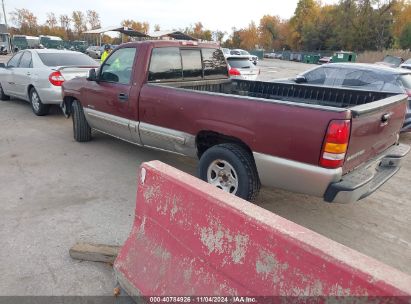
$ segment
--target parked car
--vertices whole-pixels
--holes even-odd
[[[399,66],[402,68],[403,68],[411,70],[411,58],[407,60],[402,64]]]
[[[276,53],[272,52],[268,52],[270,53],[264,53],[264,58],[267,58],[272,59],[276,58]]]
[[[230,49],[226,48],[221,48],[222,52],[223,52],[224,56],[230,56]]]
[[[230,51],[230,55],[247,56],[248,56],[249,60],[255,64],[253,65],[257,65],[258,61],[258,57],[254,55],[252,55],[247,51],[240,49],[233,49],[231,50]]]
[[[12,96],[30,102],[34,113],[39,116],[48,114],[49,108],[51,104],[61,104],[62,100],[61,86],[64,81],[80,76],[86,76],[90,68],[98,66],[94,60],[82,53],[70,51],[47,49],[31,49],[18,52],[5,64],[0,63],[0,100],[7,100]]]
[[[200,159],[198,169],[200,178],[225,191],[253,201],[260,188],[260,184],[318,196],[330,202],[352,202],[368,196],[397,172],[402,158],[409,152],[409,146],[398,144],[398,135],[405,115],[407,99],[404,95],[389,93],[283,83],[275,83],[229,79],[227,64],[223,54],[217,45],[183,41],[165,41],[158,40],[129,43],[119,46],[102,65],[98,70],[91,69],[88,78],[76,78],[63,83],[64,112],[67,116],[72,115],[74,139],[80,142],[92,140],[91,130],[95,129],[138,145],[164,150]]]
[[[375,62],[377,63],[375,64],[382,65],[394,68],[399,67],[404,61],[404,59],[400,57],[388,55],[386,55],[383,60],[384,61],[379,62]]]
[[[347,63],[332,63],[332,64],[316,67],[305,72],[292,79],[286,81],[300,83],[333,87],[339,87],[352,88],[380,92],[391,92],[399,94],[407,94],[409,102],[405,119],[404,124],[401,131],[411,131],[411,71],[404,69],[397,69],[371,64]]]
[[[230,57],[226,57],[228,65],[229,73],[230,77],[234,79],[256,80],[260,72],[259,68],[258,68],[251,62],[250,61],[248,56],[228,56]]]
[[[331,63],[332,61],[332,57],[328,56],[323,56],[325,57],[321,57],[318,62],[319,65]]]
[[[102,54],[104,50],[104,47],[98,46],[91,46],[86,49],[85,54],[86,54],[95,59],[100,59]]]

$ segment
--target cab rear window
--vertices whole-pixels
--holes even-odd
[[[152,52],[149,70],[148,81],[152,82],[171,81],[196,80],[207,79],[228,78],[227,65],[222,52],[220,49],[206,48],[191,48],[165,47],[163,48],[154,48]]]

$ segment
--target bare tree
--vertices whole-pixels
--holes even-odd
[[[101,27],[100,19],[99,15],[96,11],[92,10],[87,10],[87,21],[92,29],[96,29]]]
[[[51,29],[52,27],[52,29],[56,27],[58,23],[57,20],[57,19],[54,13],[53,12],[49,12],[48,14],[47,12],[47,18],[46,23]]]
[[[78,35],[79,35],[85,31],[87,30],[87,22],[84,13],[80,11],[73,11],[72,14],[72,19],[75,31],[77,34]]]

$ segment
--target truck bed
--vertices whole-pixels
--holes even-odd
[[[342,108],[348,108],[369,103],[395,95],[394,93],[382,92],[377,92],[339,88],[306,85],[304,84],[293,84],[278,82],[268,82],[240,80],[219,80],[164,83],[163,85],[192,90],[252,97],[274,100],[280,100],[289,102],[310,104]]]

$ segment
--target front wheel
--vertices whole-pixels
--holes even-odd
[[[201,156],[198,169],[199,177],[203,180],[226,192],[233,194],[247,200],[254,201],[260,189],[260,182],[254,160],[250,152],[238,145],[229,143],[231,144],[220,144],[210,148]]]
[[[85,117],[83,109],[80,103],[76,100],[72,103],[72,113],[73,129],[74,139],[79,142],[86,142],[91,140],[91,129]]]
[[[35,115],[39,116],[43,116],[48,114],[49,113],[50,105],[46,104],[43,104],[35,88],[31,88],[30,93],[30,98],[32,109]]]

